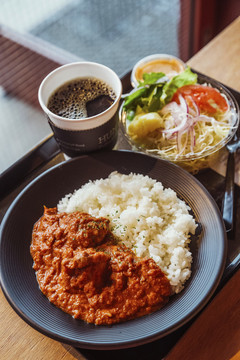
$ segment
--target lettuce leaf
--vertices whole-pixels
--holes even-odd
[[[179,87],[190,84],[195,84],[197,81],[197,74],[193,73],[189,67],[183,72],[169,80],[164,73],[148,73],[143,74],[143,81],[139,82],[139,86],[130,93],[124,96],[125,100],[123,107],[127,114],[127,118],[131,121],[134,117],[137,106],[140,106],[145,113],[154,112],[159,110],[163,108],[166,104],[170,102],[174,94]]]
[[[151,72],[153,73],[144,73],[143,76],[143,82],[140,81],[138,87],[140,86],[144,86],[153,84],[157,83],[162,82],[163,78],[166,78],[166,76],[165,74],[161,72],[155,73]],[[164,79],[165,81],[167,80],[165,79]]]
[[[154,85],[154,88],[158,86],[163,86],[163,81],[162,83],[161,79],[166,77],[164,73],[146,73],[144,74],[143,75],[143,82],[139,82],[139,84],[137,88],[133,90],[130,94],[126,96],[124,94],[123,98],[125,98],[124,108],[126,109],[131,107],[133,106],[137,106],[137,102],[144,98],[146,96],[147,98],[152,91],[153,91],[153,87],[150,85]]]
[[[197,81],[197,74],[193,73],[190,68],[189,66],[185,71],[174,77],[163,86],[160,102],[161,102],[162,107],[171,101],[172,98],[177,89],[186,85],[191,85],[196,83]]]

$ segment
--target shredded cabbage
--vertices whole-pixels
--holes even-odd
[[[137,113],[132,121],[126,119],[126,126],[127,132],[136,145],[150,153],[181,164],[182,160],[190,172],[197,172],[199,168],[203,168],[203,163],[208,155],[216,151],[221,147],[231,131],[234,127],[234,116],[230,108],[225,113],[219,112],[210,116],[200,112],[197,107],[189,109],[186,104],[181,100],[179,105],[175,102],[168,103],[164,108],[156,112],[146,113],[139,107]]]

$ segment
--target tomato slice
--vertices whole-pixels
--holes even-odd
[[[193,100],[198,107],[200,111],[211,114],[214,114],[218,112],[226,112],[228,109],[228,103],[224,96],[222,96],[220,92],[216,89],[208,86],[202,85],[185,85],[177,90],[172,99],[172,101],[179,103],[179,94],[185,99],[189,106],[192,106],[191,99]]]

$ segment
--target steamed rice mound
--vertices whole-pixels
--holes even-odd
[[[184,284],[191,274],[192,255],[189,249],[190,238],[190,234],[194,234],[197,225],[193,217],[189,212],[190,209],[184,201],[180,200],[172,189],[166,188],[164,189],[162,184],[151,178],[140,174],[133,174],[125,175],[117,172],[113,172],[105,179],[90,181],[77,190],[72,194],[67,195],[58,203],[58,211],[70,213],[76,211],[86,212],[96,217],[105,217],[109,219],[111,223],[111,229],[114,235],[123,243],[134,251],[137,256],[153,258],[164,272],[170,281],[172,287],[173,293],[179,293],[183,288]]]

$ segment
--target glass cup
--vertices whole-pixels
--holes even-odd
[[[105,149],[112,149],[116,144],[118,136],[118,125],[119,121],[118,112],[118,108],[122,93],[122,85],[121,81],[115,72],[106,66],[92,62],[77,62],[64,65],[56,69],[46,76],[39,87],[38,96],[39,102],[48,119],[49,124],[53,132],[55,138],[59,146],[63,153],[70,157],[74,157],[82,154]],[[76,119],[68,118],[57,115],[48,109],[48,102],[50,97],[59,87],[72,80],[76,80],[80,78],[94,78],[102,81],[112,89],[115,95],[115,98],[111,106],[104,111],[96,115],[84,118]]]

